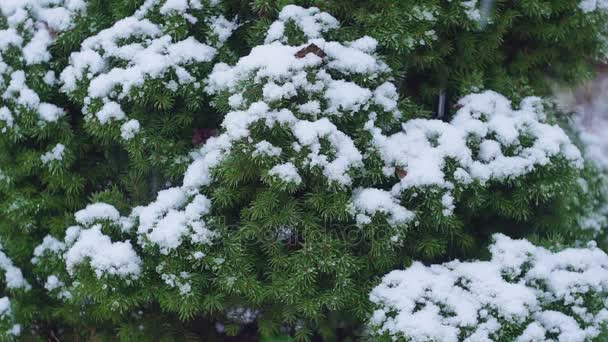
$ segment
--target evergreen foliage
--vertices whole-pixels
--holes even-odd
[[[49,231],[63,232],[70,219],[69,212],[79,207],[86,198],[84,194],[87,187],[92,187],[96,180],[97,171],[91,168],[93,161],[75,165],[75,161],[85,149],[90,149],[74,131],[69,114],[63,109],[64,99],[60,96],[50,54],[46,50],[51,43],[53,34],[71,29],[70,20],[85,9],[75,2],[72,7],[57,7],[56,15],[65,16],[63,21],[53,20],[50,6],[33,6],[11,8],[10,4],[1,6],[0,26],[2,39],[0,61],[0,91],[2,95],[0,122],[2,132],[0,138],[0,228],[2,239],[2,262],[6,280],[6,292],[24,300],[16,303],[5,296],[2,303],[3,318],[1,330],[9,335],[18,333],[21,329],[15,322],[29,324],[35,314],[41,325],[52,315],[45,305],[36,308],[36,301],[44,297],[44,292],[36,286],[30,261],[33,249]],[[19,281],[25,275],[30,282]],[[49,24],[43,25],[48,20]]]
[[[7,0],[0,3],[0,271],[0,330],[3,339],[180,340],[310,340],[377,339],[385,333],[374,311],[391,302],[374,299],[385,273],[463,258],[490,259],[486,247],[498,236],[556,262],[567,252],[550,253],[525,241],[514,242],[499,232],[557,250],[597,240],[605,250],[608,184],[602,168],[583,158],[584,145],[548,97],[552,82],[574,83],[590,75],[587,61],[603,55],[605,0],[448,1],[256,0]],[[593,327],[601,330],[607,284],[601,283],[582,302],[598,318]],[[581,311],[567,300],[542,307],[570,314]],[[507,327],[496,340],[514,340],[525,328],[522,324]],[[541,319],[531,310],[525,317],[525,326]],[[596,248],[571,253],[592,253],[599,260],[606,256]],[[468,326],[456,340],[465,340],[477,326]],[[543,288],[536,277],[528,285]],[[411,336],[391,333],[386,338]]]

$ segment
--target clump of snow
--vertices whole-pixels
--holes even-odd
[[[280,179],[284,182],[289,183],[300,184],[302,181],[302,179],[298,173],[297,169],[293,163],[289,162],[288,163],[276,165],[272,167],[268,173],[272,176],[278,177]]]
[[[113,101],[105,102],[103,106],[95,115],[101,124],[104,124],[112,120],[121,120],[125,119],[126,115],[119,104]]]
[[[441,202],[443,206],[442,214],[443,213],[445,217],[446,216],[450,216],[455,208],[454,200],[452,196],[446,193],[442,197]]]
[[[357,224],[362,225],[371,223],[373,216],[379,214],[383,214],[388,216],[387,222],[391,225],[398,225],[410,222],[414,218],[414,213],[400,205],[397,199],[390,194],[390,192],[384,190],[371,188],[360,188],[355,191],[352,200],[352,205],[351,209],[356,218]]]
[[[186,12],[191,9],[202,9],[202,5],[200,0],[167,0],[160,8],[160,13],[164,15],[170,14],[174,12],[181,14],[187,13]]]
[[[15,324],[6,332],[10,335],[15,336],[20,336],[22,329],[21,325],[19,324]]]
[[[196,193],[200,187],[209,185],[213,181],[212,170],[220,164],[226,157],[232,148],[232,142],[233,138],[227,134],[223,134],[219,136],[210,138],[203,146],[200,150],[193,154],[194,160],[189,166],[185,174],[182,189],[185,193]]]
[[[113,206],[105,203],[97,202],[99,203],[90,204],[86,208],[75,213],[75,218],[78,223],[82,225],[86,226],[90,225],[96,221],[101,220],[106,220],[116,222],[118,222],[120,218],[120,214],[117,209]]]
[[[43,240],[42,243],[35,247],[34,252],[34,256],[31,261],[34,265],[39,263],[41,257],[47,254],[56,254],[64,250],[65,250],[65,244],[54,237],[50,235],[46,235]]]
[[[123,124],[121,127],[121,137],[125,140],[129,140],[133,138],[139,131],[140,129],[140,122],[134,119],[131,119]]]
[[[469,0],[460,2],[460,4],[469,20],[475,23],[477,28],[484,29],[491,20],[491,14],[495,5],[496,0]]]
[[[38,111],[40,118],[44,121],[48,122],[52,122],[56,121],[65,114],[64,110],[60,108],[55,105],[42,102],[38,107]]]
[[[339,23],[337,19],[325,12],[322,12],[316,7],[305,8],[294,5],[286,5],[280,12],[277,20],[270,26],[265,39],[266,44],[276,41],[286,42],[287,38],[285,34],[285,28],[288,23],[292,23],[304,34],[307,39],[321,38],[323,33],[339,28]]]
[[[134,250],[129,241],[124,241],[112,242],[110,237],[101,232],[101,225],[96,224],[87,229],[82,229],[77,232],[75,241],[67,249],[64,256],[67,271],[73,276],[76,267],[81,265],[86,264],[93,270],[99,279],[104,275],[112,275],[123,277],[138,278],[141,271],[141,260]]]
[[[52,38],[50,33],[46,30],[40,30],[35,32],[30,41],[24,46],[22,51],[24,59],[28,65],[37,64],[49,61],[51,57],[50,53],[48,49],[52,42]]]
[[[349,170],[359,168],[363,165],[362,161],[363,157],[361,152],[357,148],[351,138],[342,132],[326,118],[323,118],[313,122],[302,120],[298,122],[294,125],[294,134],[297,139],[298,148],[303,147],[310,151],[303,163],[310,167],[320,167],[323,171],[324,176],[331,182],[335,182],[342,185],[350,185],[352,180],[349,174]],[[329,143],[333,150],[334,158],[330,161],[328,157],[321,152],[321,143],[322,139]]]
[[[162,254],[168,254],[180,246],[186,238],[193,244],[211,244],[216,234],[210,229],[203,217],[211,212],[211,201],[205,196],[201,194],[197,195],[186,206],[187,196],[184,190],[176,187],[159,192],[157,200],[146,207],[139,207],[134,209],[132,215],[139,223],[137,230],[139,243],[144,246],[149,245],[157,246]]]
[[[6,107],[1,107],[0,110],[0,120],[3,121],[4,121],[5,125],[9,128],[13,127],[14,121],[14,119],[10,110]]]
[[[425,266],[417,261],[404,271],[393,271],[384,277],[381,284],[372,290],[370,299],[377,307],[369,322],[374,334],[390,336],[394,339],[401,338],[413,341],[489,341],[498,336],[503,328],[510,329],[513,325],[525,328],[516,341],[544,341],[554,336],[561,341],[586,341],[598,336],[602,325],[608,322],[608,304],[602,300],[593,310],[586,301],[588,297],[598,293],[604,299],[608,291],[608,255],[596,247],[577,249],[569,248],[556,253],[536,246],[525,240],[515,240],[497,233],[490,249],[492,256],[490,261],[461,262],[457,260],[441,265]]]
[[[53,161],[60,161],[62,160],[64,155],[65,147],[63,144],[57,144],[52,150],[47,152],[40,157],[42,163],[46,165],[47,164]]]
[[[373,94],[367,89],[361,87],[354,83],[341,80],[337,80],[331,82],[325,92],[324,95],[327,101],[332,104],[327,110],[332,113],[339,113],[339,111],[358,112],[364,104],[366,104]]]
[[[475,21],[480,21],[482,17],[480,11],[478,7],[478,0],[470,0],[466,1],[462,1],[461,4],[464,8],[467,16],[470,20]]]
[[[219,43],[222,44],[226,42],[230,38],[234,32],[239,26],[238,22],[238,18],[231,20],[226,19],[223,15],[218,15],[208,19],[208,23],[217,38]]]
[[[0,31],[2,33],[0,43],[0,51],[5,52],[9,47],[13,46],[17,47],[22,45],[23,39],[19,34],[15,28],[8,28]]]
[[[0,299],[0,317],[3,317],[11,313],[10,301],[8,297],[3,297],[1,298]]]
[[[282,151],[283,150],[279,147],[273,145],[267,141],[263,140],[255,145],[255,149],[252,154],[252,156],[256,157],[257,156],[268,156],[273,157],[280,156]]]
[[[64,286],[64,282],[60,281],[58,277],[54,275],[49,275],[51,276],[48,276],[46,281],[45,284],[45,289],[49,290],[47,291],[52,291],[59,288]]]
[[[69,274],[73,276],[80,267],[87,267],[93,270],[98,278],[105,276],[116,276],[120,278],[137,279],[141,271],[142,261],[134,249],[129,240],[123,241],[114,241],[107,235],[102,232],[102,224],[109,223],[110,228],[119,228],[119,232],[128,232],[132,225],[131,219],[125,217],[121,217],[118,211],[113,206],[103,203],[94,203],[79,211],[75,215],[76,221],[79,225],[69,227],[66,231],[64,241],[60,241],[52,236],[46,236],[40,245],[35,248],[32,263],[40,266],[41,260],[51,257],[56,257],[63,261]]]

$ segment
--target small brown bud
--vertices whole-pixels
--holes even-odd
[[[402,179],[408,175],[406,174],[408,174],[406,170],[400,167],[396,167],[395,172],[396,175],[401,179]]]
[[[295,55],[298,58],[304,58],[307,54],[312,53],[316,55],[321,58],[325,58],[326,57],[326,53],[319,47],[313,43],[311,43],[311,44],[304,48],[298,51]]]
[[[209,128],[199,128],[194,131],[192,138],[192,143],[195,147],[196,146],[203,144],[211,137],[216,136],[218,132],[217,129]]]

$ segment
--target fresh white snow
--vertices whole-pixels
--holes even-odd
[[[555,333],[559,341],[583,342],[598,336],[602,325],[608,321],[608,309],[605,304],[594,310],[586,310],[583,302],[586,295],[593,293],[605,294],[608,289],[608,255],[592,245],[587,248],[575,249],[571,248],[555,252],[536,246],[525,240],[515,240],[497,233],[494,244],[490,246],[491,260],[485,261],[462,262],[457,260],[441,265],[424,266],[421,262],[415,262],[407,269],[394,271],[386,275],[380,284],[370,293],[370,300],[378,306],[370,321],[370,325],[377,333],[405,337],[414,342],[430,341],[457,342],[461,333],[465,335],[464,341],[491,341],[495,333],[508,324],[523,325],[526,330],[516,338],[518,342],[544,341]],[[550,309],[556,303],[573,309],[560,312]]]

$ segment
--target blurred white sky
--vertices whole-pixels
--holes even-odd
[[[574,111],[578,113],[575,117],[575,126],[581,130],[581,138],[587,146],[585,153],[586,157],[595,161],[603,169],[608,170],[608,67],[599,70],[599,75],[597,79],[589,82],[575,91],[558,91],[557,97],[560,105],[565,109]]]

